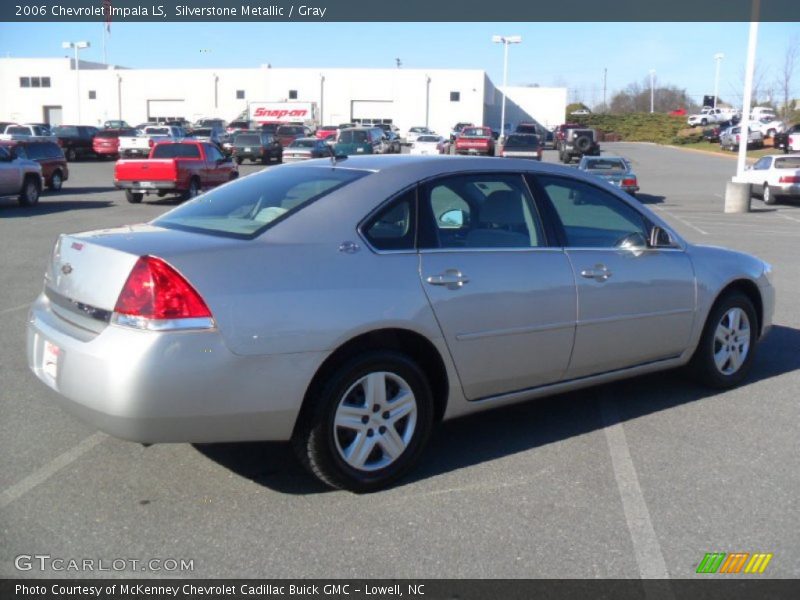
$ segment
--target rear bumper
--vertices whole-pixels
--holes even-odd
[[[506,158],[520,158],[537,160],[541,160],[540,154],[536,152],[526,152],[518,151],[520,152],[510,151],[503,151],[502,156]]]
[[[139,192],[177,191],[183,191],[183,188],[175,181],[138,181],[114,180],[114,186],[120,189],[124,189]]]
[[[228,351],[218,331],[151,332],[110,325],[97,335],[87,333],[64,321],[50,310],[48,299],[42,295],[35,302],[29,315],[27,333],[27,358],[29,367],[40,380],[57,392],[56,400],[64,409],[101,430],[117,437],[141,443],[181,442],[200,443],[231,441],[286,440],[290,438],[308,382],[328,353],[309,353],[263,356],[240,356]],[[46,341],[59,348],[55,377],[44,366]]]
[[[770,185],[771,190],[775,196],[795,196],[800,197],[800,184],[779,184],[774,185]]]

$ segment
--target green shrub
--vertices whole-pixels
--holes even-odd
[[[666,144],[672,143],[678,136],[679,131],[686,127],[686,117],[675,117],[660,113],[631,113],[626,115],[594,114],[577,118],[576,122],[604,133],[615,133],[621,136],[622,141],[639,141]]]

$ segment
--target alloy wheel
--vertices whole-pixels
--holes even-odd
[[[719,372],[725,375],[732,375],[738,371],[747,358],[750,347],[750,322],[746,312],[742,308],[734,307],[724,313],[716,328],[714,340],[714,362]]]

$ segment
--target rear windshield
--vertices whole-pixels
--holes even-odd
[[[212,135],[212,129],[208,128],[201,128],[193,130],[192,135],[197,136],[208,137]]]
[[[261,136],[257,134],[240,134],[235,137],[235,144],[240,145],[261,145]]]
[[[210,191],[156,219],[153,223],[162,227],[237,238],[250,239],[259,235],[273,225],[285,219],[320,198],[368,174],[368,172],[346,169],[302,167],[267,169],[266,170]]]
[[[292,148],[314,148],[316,144],[316,140],[304,139],[299,139],[292,142],[289,147]]]
[[[427,142],[437,142],[437,144],[440,140],[441,139],[437,136],[429,135],[422,135],[417,138],[417,141],[422,143]]]
[[[536,134],[537,132],[536,126],[527,124],[525,125],[521,124],[516,127],[517,133],[532,134]]]
[[[532,135],[510,135],[505,143],[505,148],[510,148],[514,147],[519,148],[534,148],[539,146],[539,140],[538,136]]]
[[[588,160],[586,163],[587,170],[593,170],[616,171],[623,172],[627,170],[627,167],[623,160],[599,159],[601,160]]]
[[[465,128],[462,133],[463,136],[468,137],[488,137],[491,135],[488,129],[478,128]]]
[[[792,156],[788,157],[778,158],[775,160],[774,167],[777,169],[800,169],[800,156]]]
[[[52,128],[52,132],[56,137],[78,137],[79,135],[78,128],[74,126],[60,126]]]
[[[339,135],[338,143],[345,144],[353,144],[368,143],[368,135],[367,131],[359,130],[344,130]]]
[[[152,153],[152,158],[168,159],[169,158],[200,158],[199,146],[196,144],[157,144]]]
[[[167,136],[171,133],[169,128],[149,127],[145,129],[146,135],[163,135]]]
[[[125,129],[121,130],[106,130],[98,132],[95,137],[100,138],[117,138],[121,136],[135,136],[135,130],[131,129]]]

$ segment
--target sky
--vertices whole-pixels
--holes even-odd
[[[273,67],[352,68],[393,68],[400,57],[402,68],[456,68],[485,70],[496,85],[503,84],[503,47],[491,43],[491,35],[522,35],[522,43],[509,48],[508,84],[569,87],[571,100],[579,100],[593,106],[603,101],[603,73],[606,68],[608,96],[632,82],[645,80],[654,68],[658,84],[679,86],[699,102],[704,94],[713,94],[716,52],[725,54],[720,71],[719,96],[737,104],[742,94],[749,24],[745,23],[113,23],[107,46],[108,62],[134,68],[208,68],[255,67],[269,62]],[[23,57],[64,57],[61,41],[89,40],[93,47],[80,53],[82,59],[102,62],[102,23],[0,23],[0,56]],[[756,67],[766,88],[778,81],[790,39],[800,39],[800,23],[761,23],[759,29]],[[800,63],[794,76],[793,97],[800,98]]]

